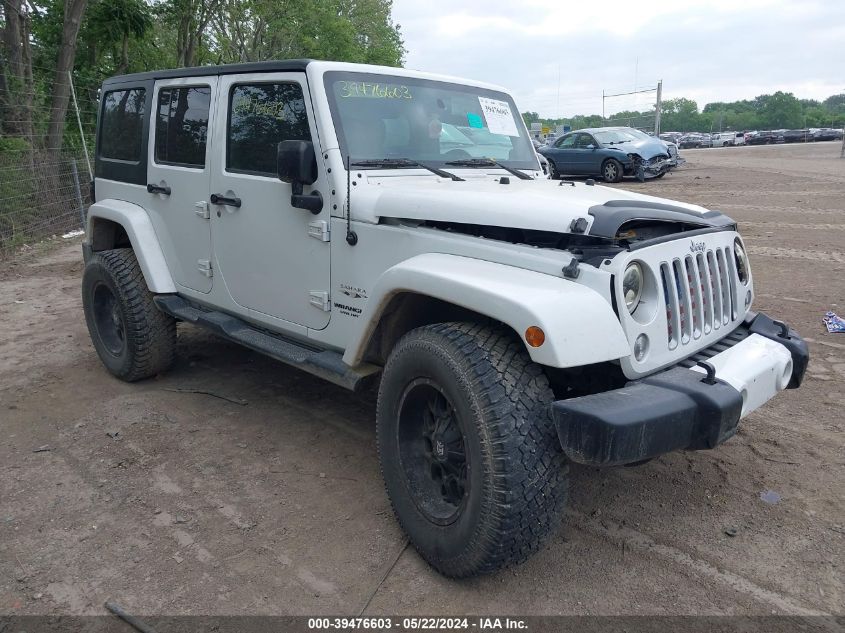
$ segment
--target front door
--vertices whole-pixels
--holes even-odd
[[[221,76],[216,128],[222,132],[220,142],[214,141],[214,170],[210,192],[215,256],[220,276],[234,301],[245,308],[314,329],[323,329],[329,323],[330,249],[327,233],[321,231],[321,222],[330,223],[330,189],[321,156],[305,73],[270,73]],[[304,192],[320,191],[326,201],[321,212],[317,214],[291,206],[292,186],[279,180],[276,167],[277,143],[289,139],[314,141],[318,160],[318,180]]]
[[[175,282],[181,286],[207,294],[212,288],[211,255],[211,234],[207,202],[210,184],[209,160],[211,143],[209,122],[215,115],[218,77],[211,76],[156,81],[153,103],[154,111],[151,116],[147,176],[148,199],[145,205],[149,212],[157,235]]]

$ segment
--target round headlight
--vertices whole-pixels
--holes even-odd
[[[734,250],[737,272],[740,281],[745,285],[748,281],[749,276],[748,273],[748,264],[746,255],[740,239],[736,237],[734,244]]]
[[[630,313],[633,313],[639,304],[642,294],[644,278],[642,268],[639,263],[633,262],[627,266],[624,272],[622,280],[622,292],[626,307]]]

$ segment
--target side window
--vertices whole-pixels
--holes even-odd
[[[279,142],[285,140],[311,140],[306,108],[301,86],[294,83],[262,84],[237,85],[232,88],[229,100],[229,120],[227,132],[226,167],[228,171],[276,176],[276,147]]]
[[[578,135],[577,147],[586,149],[590,145],[596,146],[592,137],[588,134],[583,133]]]
[[[138,163],[141,158],[145,108],[146,90],[139,88],[120,90],[107,92],[103,98],[103,105],[99,144],[99,153],[101,158]]]
[[[206,146],[211,92],[210,87],[173,87],[163,88],[159,91],[157,117],[155,131],[155,161],[159,163],[201,168],[205,166]]]
[[[573,134],[571,135],[565,136],[560,139],[555,143],[555,147],[562,148],[570,148],[574,147],[578,135]]]

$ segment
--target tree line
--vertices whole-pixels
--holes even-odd
[[[400,66],[405,52],[400,28],[392,20],[392,0],[0,0],[0,148],[58,151],[77,142],[79,134],[64,134],[67,125],[76,126],[75,116],[69,115],[72,76],[78,95],[88,107],[83,108],[83,123],[93,127],[98,88],[104,78],[112,75],[154,69],[304,57]]]
[[[822,101],[811,99],[799,99],[792,93],[779,91],[769,95],[762,95],[750,100],[708,103],[700,111],[696,101],[684,97],[663,101],[661,109],[661,130],[685,132],[705,132],[816,128],[825,127],[842,128],[845,124],[845,93],[833,95]],[[540,117],[536,112],[524,112],[523,117],[527,124],[539,122],[546,126],[569,125],[574,129],[612,124],[640,127],[653,125],[656,111],[652,109],[645,111],[626,111],[614,113],[609,119],[603,119],[601,115],[578,115],[573,117],[552,119]]]

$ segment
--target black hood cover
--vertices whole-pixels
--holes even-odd
[[[611,239],[615,239],[624,225],[637,221],[674,223],[684,225],[684,231],[711,230],[736,230],[736,224],[734,220],[718,211],[710,211],[700,214],[680,206],[664,203],[634,200],[611,200],[604,204],[591,207],[588,212],[594,219],[588,235]]]

